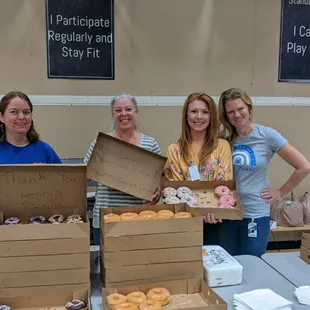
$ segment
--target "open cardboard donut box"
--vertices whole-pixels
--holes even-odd
[[[180,309],[187,310],[201,310],[205,309],[212,310],[227,310],[227,303],[219,296],[200,278],[193,278],[189,279],[171,281],[128,286],[113,288],[103,288],[102,292],[103,298],[103,309],[108,310],[112,310],[107,300],[107,296],[113,293],[118,293],[126,295],[132,292],[139,291],[146,294],[151,289],[157,287],[162,287],[167,289],[171,295],[169,305],[163,306],[163,310],[176,310]]]
[[[217,219],[222,219],[241,220],[243,217],[243,211],[241,203],[238,195],[236,191],[236,184],[234,180],[230,180],[228,181],[164,181],[163,185],[163,189],[169,187],[177,189],[180,187],[187,187],[192,190],[193,195],[197,200],[199,204],[195,208],[200,214],[205,216],[209,213],[213,213]],[[235,208],[231,209],[222,208],[214,207],[207,207],[213,205],[218,206],[218,199],[214,193],[215,187],[222,185],[227,186],[231,191],[232,196],[235,198],[236,202]]]

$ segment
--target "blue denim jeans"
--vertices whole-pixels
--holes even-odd
[[[267,246],[269,238],[270,226],[270,217],[263,217],[259,218],[255,218],[254,222],[257,226],[257,237],[250,237],[248,234],[248,224],[252,222],[252,218],[245,218],[239,221],[237,220],[224,220],[219,231],[219,245],[223,247],[230,255],[251,255],[255,256],[260,257],[265,253]]]
[[[94,245],[99,246],[100,246],[100,228],[93,228],[93,229]]]

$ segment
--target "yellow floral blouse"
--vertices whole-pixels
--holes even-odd
[[[233,180],[232,157],[230,145],[227,141],[223,139],[219,139],[218,147],[210,154],[209,160],[207,164],[200,167],[200,181],[226,180]],[[165,175],[168,180],[172,181],[176,181],[191,180],[188,172],[188,168],[193,165],[199,165],[199,157],[200,147],[192,145],[192,159],[190,162],[186,163],[181,156],[179,143],[175,143],[168,146],[167,156],[168,160],[165,169]]]

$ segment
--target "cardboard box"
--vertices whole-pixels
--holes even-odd
[[[305,261],[310,264],[310,234],[303,233],[302,236],[301,244],[301,248],[300,257]]]
[[[25,291],[30,294],[38,291],[45,292],[57,288],[75,289],[89,285],[89,244],[90,240],[89,223],[86,213],[87,209],[86,176],[86,165],[20,165],[0,166],[0,211],[4,220],[10,217],[17,217],[22,220],[22,224],[9,226],[0,224],[0,297],[7,296],[16,296]],[[32,225],[26,224],[30,217],[40,215],[48,217],[57,213],[62,214],[66,217],[73,214],[79,214],[85,219],[85,223],[77,224],[72,223]]]
[[[103,309],[112,310],[107,299],[108,294],[117,293],[126,295],[131,292],[137,291],[141,291],[146,294],[151,289],[155,287],[165,287],[171,294],[170,302],[165,308],[172,310],[182,309],[187,310],[201,310],[205,309],[212,310],[227,310],[227,303],[219,296],[202,280],[198,278],[187,278],[189,279],[162,282],[147,284],[121,287],[117,288],[103,288],[102,292],[103,298]]]
[[[53,293],[50,292],[42,294],[43,293],[38,293],[34,295],[27,295],[11,297],[0,297],[0,305],[9,305],[12,309],[16,309],[20,310],[25,309],[50,309],[65,310],[66,303],[74,299],[74,298],[85,301],[88,305],[90,310],[90,303],[89,288],[85,287],[83,289],[72,291],[53,292]]]
[[[235,181],[232,180],[228,181],[164,181],[163,188],[170,187],[177,189],[183,186],[190,188],[193,192],[194,196],[198,201],[198,207],[194,208],[202,215],[206,215],[209,213],[213,213],[217,219],[224,219],[241,220],[243,217],[243,211],[241,203],[238,195],[236,191],[236,186]],[[227,186],[232,192],[232,194],[236,201],[236,205],[234,209],[214,208],[210,208],[206,206],[209,204],[218,205],[218,200],[214,194],[214,189],[221,185]]]
[[[97,140],[87,166],[87,176],[88,178],[120,191],[130,194],[136,197],[150,201],[159,183],[167,158],[146,150],[142,148],[123,141],[103,133],[98,133]]]
[[[136,284],[175,279],[182,277],[202,277],[203,273],[202,262],[203,226],[203,220],[201,215],[194,209],[190,208],[184,204],[166,205],[142,206],[128,207],[106,208],[101,209],[101,221],[102,233],[101,240],[102,244],[101,248],[102,268],[102,279],[106,287],[134,284]],[[186,211],[192,214],[192,218],[176,219],[144,220],[130,221],[123,221],[111,223],[104,223],[104,215],[110,213],[121,214],[127,212],[134,212],[138,213],[144,210],[148,210],[159,211],[164,209],[179,212]]]

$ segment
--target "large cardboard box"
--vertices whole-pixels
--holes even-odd
[[[32,295],[28,295],[11,297],[0,297],[0,305],[9,305],[12,309],[20,310],[33,309],[31,310],[41,309],[39,310],[45,309],[66,310],[66,304],[74,299],[77,299],[85,301],[89,307],[88,309],[91,309],[89,292],[89,288],[85,287],[85,288],[79,290],[69,291],[66,290],[59,292],[37,293]]]
[[[238,195],[236,189],[236,184],[234,180],[227,181],[164,181],[163,188],[170,187],[177,189],[180,187],[187,187],[192,190],[194,196],[198,201],[198,205],[195,209],[202,215],[206,215],[209,213],[213,213],[217,219],[222,219],[241,220],[243,217],[243,211],[241,203]],[[218,201],[214,194],[214,189],[221,185],[227,186],[230,189],[232,194],[236,201],[236,204],[235,208],[231,209],[208,207],[208,205],[217,205]]]
[[[87,166],[87,176],[88,178],[120,191],[130,194],[136,197],[150,201],[159,183],[167,158],[146,150],[142,148],[113,137],[103,133],[99,133],[91,156]]]
[[[208,286],[204,281],[199,278],[188,278],[183,280],[169,281],[130,286],[125,286],[117,288],[103,288],[102,292],[103,298],[103,309],[112,310],[107,299],[108,294],[117,293],[126,295],[135,291],[140,291],[146,294],[151,289],[157,287],[164,287],[169,291],[171,295],[169,304],[165,308],[172,310],[176,310],[180,309],[187,310],[201,310],[205,309],[212,310],[227,310],[227,303]]]
[[[203,273],[202,262],[203,226],[203,220],[201,215],[195,210],[184,204],[176,205],[164,205],[106,208],[101,209],[102,244],[101,248],[102,268],[102,281],[106,287],[115,287],[127,285],[137,284],[176,279],[184,277],[202,277]],[[104,223],[104,215],[111,213],[120,214],[127,212],[134,212],[138,213],[144,210],[152,210],[157,212],[164,209],[175,212],[191,212],[192,218],[149,220],[124,221],[109,223]]]
[[[17,296],[22,294],[67,289],[74,290],[89,284],[89,246],[90,242],[89,229],[89,222],[86,214],[87,208],[86,177],[86,165],[14,165],[10,166],[0,166],[0,210],[3,220],[13,216],[22,219],[22,224],[9,226],[0,224],[0,297],[9,296]],[[73,223],[32,225],[26,223],[30,217],[41,215],[47,218],[58,213],[62,214],[66,217],[73,214],[80,214],[86,222],[78,224]]]
[[[310,264],[310,234],[303,233],[302,236],[301,244],[301,248],[300,257],[305,261]]]

